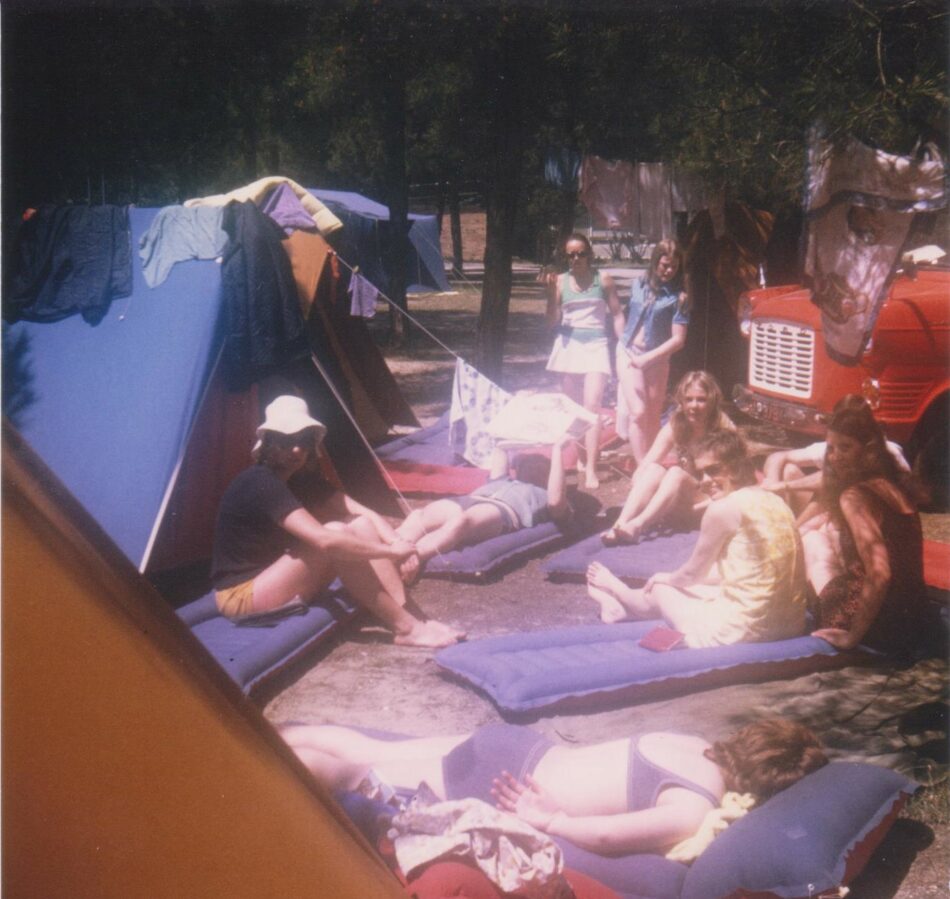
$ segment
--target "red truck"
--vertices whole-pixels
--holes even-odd
[[[750,340],[748,384],[735,387],[733,399],[740,412],[803,434],[821,435],[834,404],[846,393],[859,393],[867,398],[890,438],[903,444],[920,475],[945,498],[950,424],[950,266],[907,266],[893,281],[889,295],[879,314],[872,336],[859,363],[851,367],[834,362],[826,353],[819,309],[811,302],[809,291],[799,285],[764,288],[748,292],[740,299],[740,330]]]

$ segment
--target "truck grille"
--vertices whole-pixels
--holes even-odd
[[[932,379],[927,379],[900,381],[896,382],[890,381],[881,383],[880,413],[890,419],[914,419],[919,413],[928,392],[932,385]]]
[[[786,322],[763,320],[752,323],[749,371],[749,385],[798,398],[810,398],[812,390],[815,334],[812,329]]]

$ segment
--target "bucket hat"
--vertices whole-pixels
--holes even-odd
[[[289,395],[282,395],[273,400],[265,409],[265,419],[257,429],[257,441],[252,450],[252,457],[257,461],[265,432],[272,431],[289,435],[308,429],[314,429],[314,452],[318,451],[327,431],[326,426],[310,416],[307,404],[302,398]]]

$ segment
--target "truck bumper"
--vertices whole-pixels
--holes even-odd
[[[795,431],[820,435],[824,434],[828,416],[808,406],[783,400],[753,392],[743,385],[735,385],[733,392],[733,402],[740,411],[762,421],[766,421]]]

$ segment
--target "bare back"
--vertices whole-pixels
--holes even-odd
[[[600,815],[621,814],[629,810],[631,739],[627,738],[594,745],[578,747],[553,746],[541,759],[534,773],[535,779],[569,815]],[[720,797],[724,789],[718,766],[704,757],[703,752],[710,744],[700,738],[668,733],[649,733],[638,739],[638,747],[643,756],[651,763]],[[662,790],[656,804],[662,804],[684,798],[690,791],[679,786],[671,786]]]

